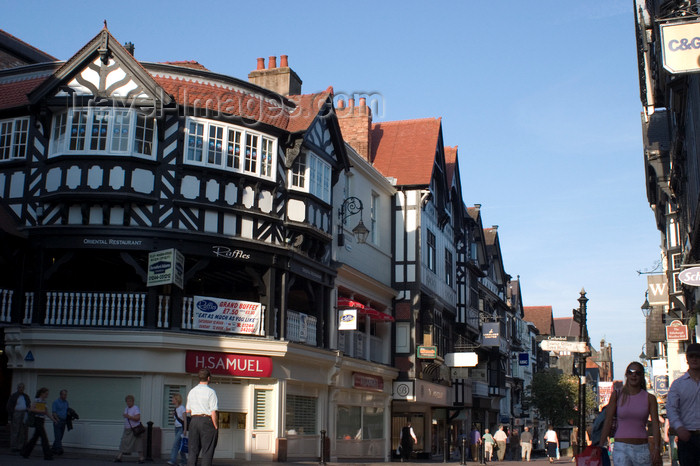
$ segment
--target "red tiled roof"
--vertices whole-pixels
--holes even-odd
[[[28,94],[31,92],[47,79],[47,77],[38,77],[4,84],[0,84],[0,109],[6,109],[30,104],[29,103]]]
[[[385,176],[396,178],[398,185],[429,185],[438,145],[441,123],[441,119],[431,118],[377,123],[373,124],[371,130],[372,147],[371,151],[373,166]]]
[[[324,91],[312,94],[294,95],[287,96],[298,106],[292,112],[290,116],[288,125],[286,129],[292,133],[306,130],[311,124],[328,98],[333,96],[333,88],[329,87]]]
[[[208,69],[196,61],[192,60],[188,61],[169,61],[163,62],[163,64],[172,65],[182,67],[199,70],[208,71]]]
[[[0,29],[0,36],[5,36],[9,40],[28,49],[33,52],[37,56],[45,59],[44,61],[57,61],[57,59],[51,55],[20,39],[4,30]]]
[[[541,335],[550,335],[553,316],[552,306],[526,306],[523,308],[524,316],[523,320],[528,321],[533,323],[539,331]]]
[[[169,94],[173,96],[178,105],[203,109],[207,108],[216,113],[220,112],[224,115],[238,116],[261,122],[286,130],[289,123],[289,112],[280,104],[274,103],[237,90],[211,84],[205,84],[177,78],[154,76],[155,81]]]
[[[451,183],[456,165],[458,147],[457,146],[453,147],[445,147],[445,158],[446,168],[447,174],[446,172],[448,182]]]

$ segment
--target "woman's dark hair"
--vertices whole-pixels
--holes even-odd
[[[49,389],[45,387],[41,387],[36,393],[36,396],[34,397],[38,398],[41,397],[42,394],[46,392],[47,394],[49,391]]]

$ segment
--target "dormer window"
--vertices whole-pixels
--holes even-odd
[[[290,184],[292,188],[310,193],[325,202],[330,204],[331,192],[331,169],[330,164],[311,152],[306,152],[301,154],[295,159],[291,169],[290,180]]]
[[[132,155],[151,158],[155,156],[156,133],[154,119],[131,109],[105,108],[79,108],[56,114],[53,121],[51,140],[51,156],[55,156],[74,153],[87,154]]]
[[[26,151],[28,134],[29,118],[19,118],[15,119],[0,120],[0,161],[7,161],[15,159],[22,159],[26,158]]]

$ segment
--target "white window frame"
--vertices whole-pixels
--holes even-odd
[[[331,198],[331,168],[330,164],[312,152],[302,152],[295,160],[289,174],[289,184],[291,189],[310,193],[325,202],[330,204]]]
[[[26,159],[28,143],[29,125],[29,117],[0,120],[0,162],[3,161]]]
[[[275,180],[275,173],[277,146],[277,140],[271,136],[242,127],[209,120],[201,118],[190,117],[186,120],[184,142],[184,164],[212,167],[228,171],[247,174],[271,180]]]
[[[53,118],[49,153],[50,157],[71,154],[101,154],[138,157],[150,159],[155,159],[157,151],[157,126],[154,118],[145,116],[134,109],[113,107],[83,107],[70,109],[64,112],[56,113]],[[149,148],[151,153],[145,153],[145,148]],[[103,115],[102,120],[95,117]],[[76,136],[72,135],[75,129]]]

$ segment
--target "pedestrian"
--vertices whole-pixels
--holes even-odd
[[[173,446],[172,446],[170,459],[167,464],[172,465],[177,465],[178,452],[181,457],[181,464],[186,466],[187,460],[186,453],[182,451],[181,446],[183,434],[187,429],[187,419],[185,406],[183,406],[182,397],[178,392],[172,395],[172,403],[174,407],[173,411],[175,432],[175,436]]]
[[[481,435],[475,423],[469,435],[470,448],[473,461],[478,461],[479,454],[479,450],[482,443]]]
[[[547,455],[550,463],[553,463],[556,458],[556,453],[559,446],[559,442],[557,434],[552,425],[549,425],[544,437],[546,448]]]
[[[496,442],[491,434],[489,429],[487,428],[484,432],[483,438],[482,438],[484,445],[484,455],[486,460],[490,462],[492,459],[493,450]]]
[[[62,455],[64,452],[62,444],[62,440],[65,432],[68,415],[69,404],[67,400],[67,389],[62,389],[59,394],[59,396],[52,404],[52,410],[51,417],[54,423],[53,427],[54,429],[54,440],[52,448],[52,453],[55,455]]]
[[[532,444],[533,438],[532,434],[529,430],[528,426],[523,427],[523,432],[520,437],[521,455],[522,461],[531,461]]]
[[[498,430],[493,437],[496,442],[496,449],[497,457],[499,461],[503,461],[505,456],[506,451],[507,439],[508,438],[504,430],[504,426],[500,425]]]
[[[188,427],[189,433],[189,443],[188,466],[196,466],[198,458],[201,452],[200,466],[211,466],[218,435],[218,421],[217,417],[218,399],[214,390],[209,386],[211,375],[209,369],[200,369],[198,373],[199,384],[190,390],[187,399],[186,412],[191,415],[191,423]]]
[[[508,441],[510,452],[510,459],[515,462],[521,455],[520,435],[518,430],[514,428],[511,432],[509,436]]]
[[[115,457],[114,462],[121,462],[123,455],[136,451],[139,456],[138,463],[144,463],[144,458],[142,454],[142,439],[134,432],[134,428],[141,425],[141,417],[140,408],[135,403],[135,399],[133,395],[127,395],[125,398],[126,407],[122,416],[124,418],[123,429],[120,445],[120,453]]]
[[[400,435],[401,461],[404,462],[410,460],[411,454],[413,449],[413,445],[418,443],[418,440],[413,428],[411,422],[407,422],[405,426],[402,429]]]
[[[17,384],[17,391],[10,396],[6,405],[6,408],[10,422],[10,443],[11,451],[16,452],[21,451],[25,444],[27,439],[27,424],[26,426],[27,411],[31,405],[31,401],[28,395],[24,393],[25,387],[24,383]]]
[[[621,466],[662,465],[660,449],[661,439],[657,402],[655,397],[647,392],[643,365],[638,362],[633,362],[628,365],[625,373],[626,377],[625,383],[620,391],[614,391],[606,408],[606,417],[599,443],[603,447],[610,433],[613,419],[617,419],[617,426],[614,434],[615,444],[612,454],[614,465]],[[647,430],[647,421],[651,417],[651,427]],[[651,443],[648,437],[653,437]]]
[[[48,388],[42,387],[37,392],[34,402],[32,402],[28,411],[28,415],[34,418],[29,421],[29,425],[34,427],[34,434],[24,446],[20,454],[25,458],[29,458],[36,443],[40,439],[45,460],[53,460],[53,456],[51,452],[49,442],[44,425],[45,418],[49,416],[46,400],[49,394]]]
[[[681,466],[697,466],[700,462],[700,343],[690,343],[686,349],[686,356],[688,367],[688,371],[673,382],[669,390],[666,406],[670,427],[675,431],[676,437],[678,460]]]

